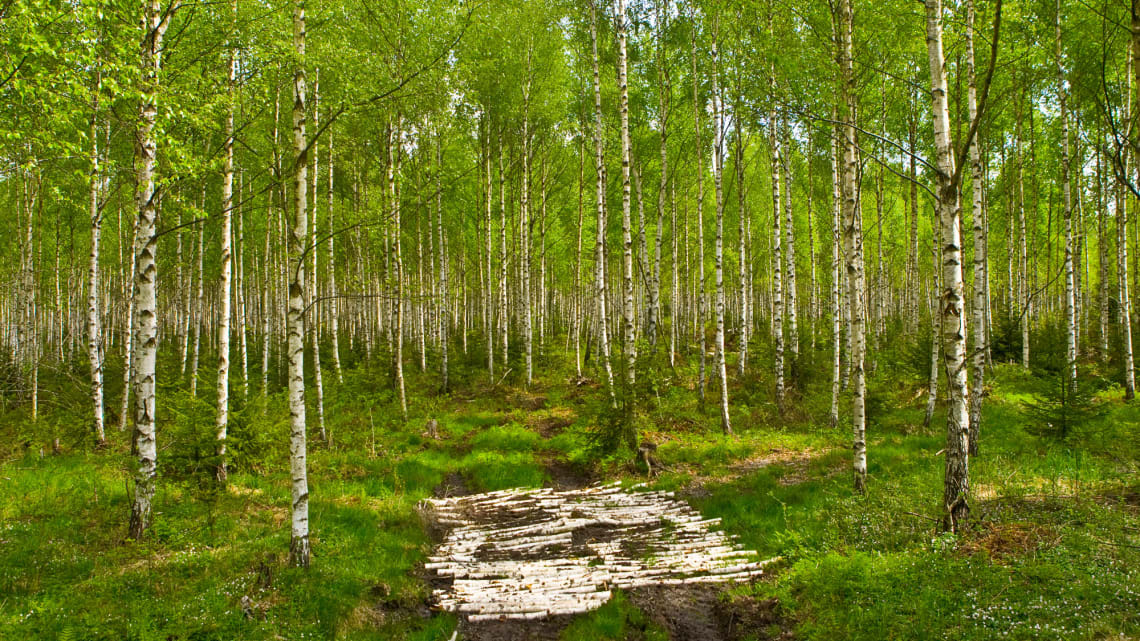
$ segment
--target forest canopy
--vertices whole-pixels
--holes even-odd
[[[1132,300],[1140,288],[1140,227],[1131,216],[1140,193],[1140,2],[1045,0],[803,1],[669,0],[565,1],[328,0],[199,2],[194,0],[7,0],[0,4],[0,282],[4,457],[86,452],[118,470],[119,534],[139,545],[163,531],[162,486],[208,488],[202,506],[265,474],[288,496],[289,565],[308,569],[321,531],[329,459],[349,450],[382,459],[383,442],[405,431],[444,444],[459,400],[572,393],[579,464],[649,476],[671,472],[667,445],[690,425],[712,439],[760,439],[756,430],[813,426],[844,452],[844,486],[855,498],[875,493],[876,450],[897,423],[936,437],[937,492],[924,485],[930,522],[953,537],[975,530],[980,496],[972,465],[1010,446],[1001,422],[1016,412],[1019,437],[1084,449],[1095,425],[1119,423],[1135,395]]]

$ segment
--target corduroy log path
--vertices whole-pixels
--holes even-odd
[[[710,528],[721,520],[704,518],[671,492],[626,490],[614,483],[573,490],[515,489],[467,496],[424,500],[420,509],[425,519],[444,539],[424,567],[434,575],[433,601],[439,608],[465,615],[468,621],[527,620],[585,612],[603,605],[615,590],[651,586],[741,581],[759,576],[770,561],[755,561],[756,552],[743,549],[727,534]]]

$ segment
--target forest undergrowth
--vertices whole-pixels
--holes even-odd
[[[1045,639],[1133,639],[1140,631],[1140,552],[1139,407],[1123,402],[1121,389],[1105,384],[1092,397],[1098,412],[1062,440],[1030,427],[1041,416],[1028,408],[1049,397],[1049,374],[997,363],[986,398],[980,456],[971,459],[973,490],[971,527],[957,535],[939,533],[944,437],[936,427],[922,428],[925,395],[918,375],[885,357],[868,388],[869,490],[863,497],[852,492],[849,429],[827,426],[827,383],[802,377],[795,401],[780,415],[760,380],[744,380],[734,392],[734,436],[721,435],[716,402],[699,403],[688,368],[657,372],[674,383],[642,395],[631,416],[641,443],[652,443],[653,477],[634,452],[597,447],[598,419],[609,405],[603,387],[573,378],[572,357],[549,347],[530,390],[514,379],[492,383],[478,370],[477,351],[455,367],[450,395],[415,394],[405,423],[400,417],[383,364],[355,363],[326,392],[328,440],[309,449],[314,561],[309,571],[288,567],[288,412],[284,392],[237,402],[231,429],[231,473],[224,492],[212,482],[211,404],[174,387],[161,388],[160,479],[153,535],[141,542],[128,541],[130,442],[118,432],[106,449],[91,452],[82,420],[83,394],[62,371],[45,384],[45,411],[33,425],[21,407],[8,407],[0,421],[0,639],[449,639],[458,622],[454,615],[432,611],[421,562],[433,547],[415,507],[425,497],[518,487],[571,486],[615,480],[674,490],[762,558],[782,557],[765,579],[711,592],[724,639]],[[609,605],[543,632],[566,640],[678,639],[663,605],[639,595],[620,594]],[[411,389],[430,389],[432,375],[409,371]],[[59,437],[63,451],[54,455],[46,444]]]

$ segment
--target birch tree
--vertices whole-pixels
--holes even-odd
[[[159,0],[147,0],[143,6],[143,31],[140,47],[139,118],[135,152],[137,225],[134,247],[135,272],[133,298],[138,319],[133,339],[134,361],[135,428],[134,439],[138,462],[135,472],[135,490],[130,519],[129,536],[136,541],[142,539],[150,527],[152,518],[152,503],[155,491],[157,454],[156,439],[156,367],[158,344],[158,315],[156,289],[158,274],[156,256],[158,240],[155,177],[158,108],[157,99],[164,36],[177,7],[163,8]]]
[[[853,9],[850,0],[839,0],[839,53],[841,78],[839,107],[844,127],[842,131],[843,159],[842,183],[843,197],[843,231],[850,316],[851,349],[850,355],[853,401],[852,417],[854,462],[853,467],[855,492],[865,493],[867,472],[864,357],[865,353],[865,282],[863,256],[862,219],[857,200],[857,176],[858,152],[855,131],[855,115],[856,107],[853,50]]]
[[[100,204],[100,185],[102,178],[100,170],[98,140],[99,100],[101,77],[98,59],[96,66],[89,133],[90,137],[89,209],[91,240],[87,288],[87,353],[91,378],[91,393],[93,413],[93,434],[96,448],[105,445],[104,383],[100,293],[100,241],[102,225],[102,214]]]
[[[973,349],[970,358],[972,366],[969,407],[968,454],[977,456],[985,373],[986,337],[985,324],[987,263],[986,248],[986,234],[983,217],[983,193],[985,189],[980,144],[975,138],[969,145],[969,153],[971,172],[971,185],[973,240],[973,268],[974,276],[972,298]],[[967,0],[966,42],[968,86],[968,113],[971,123],[977,119],[977,89],[975,65],[974,36],[975,13],[974,0]]]
[[[305,263],[308,217],[307,199],[308,191],[308,142],[306,132],[306,72],[305,68],[306,36],[306,0],[297,0],[294,5],[293,22],[294,67],[293,72],[293,107],[292,111],[294,171],[293,182],[293,210],[289,228],[289,278],[286,320],[288,360],[288,402],[290,411],[291,517],[290,565],[307,568],[310,562],[309,519],[309,497],[307,473],[307,443],[304,368],[305,338],[304,334],[305,284],[306,272]]]
[[[1077,306],[1074,264],[1073,217],[1070,170],[1070,149],[1066,82],[1062,54],[1061,28],[1062,12],[1061,0],[1056,0],[1055,43],[1058,100],[1060,113],[1061,145],[1061,175],[1062,201],[1064,221],[1064,259],[1066,343],[1066,366],[1070,389],[1075,389],[1077,382]]]
[[[591,0],[590,9],[590,28],[594,97],[596,189],[597,223],[596,227],[595,260],[596,269],[595,292],[598,305],[597,312],[599,350],[611,402],[616,408],[616,400],[607,325],[605,250],[606,210],[605,195],[606,181],[604,153],[601,90],[597,41],[597,9],[595,0]]]
[[[227,482],[226,445],[229,411],[230,328],[232,289],[231,279],[232,273],[232,225],[234,169],[234,113],[237,61],[233,43],[230,43],[227,65],[227,109],[225,125],[224,158],[222,188],[220,307],[221,313],[218,331],[218,373],[217,384],[216,453],[217,459],[216,480],[223,485]],[[231,9],[236,23],[237,0],[232,0]]]
[[[617,0],[618,75],[619,107],[621,134],[622,194],[622,233],[623,255],[622,266],[623,300],[622,310],[624,337],[623,344],[626,362],[625,381],[628,393],[632,393],[636,372],[636,346],[634,314],[633,252],[631,214],[631,193],[630,170],[632,150],[631,146],[629,120],[629,100],[627,82],[627,21],[625,0]]]
[[[931,80],[933,128],[936,156],[937,208],[941,232],[942,274],[943,280],[940,298],[941,334],[944,367],[948,377],[948,405],[946,459],[943,501],[943,528],[957,532],[964,525],[969,513],[968,433],[969,425],[966,359],[966,324],[962,260],[960,191],[962,158],[957,158],[951,141],[945,61],[943,50],[942,9],[941,0],[925,0],[927,50]],[[971,146],[984,110],[995,63],[1000,30],[1001,0],[996,3],[989,66],[978,101],[976,117],[972,118],[963,145],[966,152]]]
[[[725,345],[725,288],[723,274],[723,232],[724,204],[722,178],[725,140],[724,142],[723,102],[721,97],[718,77],[719,73],[719,16],[714,21],[714,38],[712,52],[712,73],[714,128],[714,151],[713,155],[717,222],[714,253],[716,294],[716,362],[717,372],[720,382],[721,428],[726,435],[732,433],[729,405]]]

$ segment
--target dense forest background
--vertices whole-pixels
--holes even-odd
[[[1140,108],[1140,3],[1028,0],[854,2],[621,0],[611,3],[405,0],[262,2],[0,1],[0,456],[11,493],[0,534],[0,575],[0,622],[50,637],[72,629],[57,589],[94,580],[93,594],[157,594],[107,577],[197,546],[241,547],[215,566],[241,569],[263,596],[218,596],[198,630],[209,637],[314,629],[316,634],[449,635],[455,618],[410,615],[425,589],[410,570],[428,542],[415,524],[414,502],[456,478],[472,491],[557,482],[563,473],[592,480],[645,477],[673,488],[727,475],[692,498],[732,530],[764,530],[754,548],[789,558],[788,582],[752,590],[751,599],[812,594],[814,609],[786,605],[768,627],[809,636],[840,628],[879,630],[890,618],[828,619],[826,585],[890,583],[850,550],[893,553],[891,564],[974,545],[994,533],[1024,556],[1047,544],[1058,568],[1091,563],[1104,572],[1041,578],[1044,595],[1076,580],[1091,614],[1024,615],[1064,637],[1136,629],[1135,571],[1114,554],[1135,557],[1137,441],[1132,301],[1140,287]],[[119,636],[178,633],[141,608],[104,621],[89,602],[82,629]],[[957,590],[922,597],[960,613],[962,590],[997,588],[1001,562],[986,579],[953,563],[933,566]],[[589,625],[641,626],[637,606],[620,598]],[[231,572],[223,568],[170,590],[216,592]],[[1108,528],[1086,549],[1064,538],[1090,519]],[[218,624],[223,608],[259,622],[259,633]],[[1011,492],[1024,499],[1049,485],[1054,503],[995,504]],[[355,557],[363,541],[384,559],[373,566]],[[354,496],[371,517],[341,513]],[[285,596],[277,572],[305,586]],[[812,485],[782,484],[783,474],[810,476]],[[83,557],[61,574],[41,565]],[[939,635],[955,626],[928,612]],[[373,574],[342,576],[356,562]],[[763,467],[740,467],[770,450]],[[382,602],[362,615],[355,602]]]

